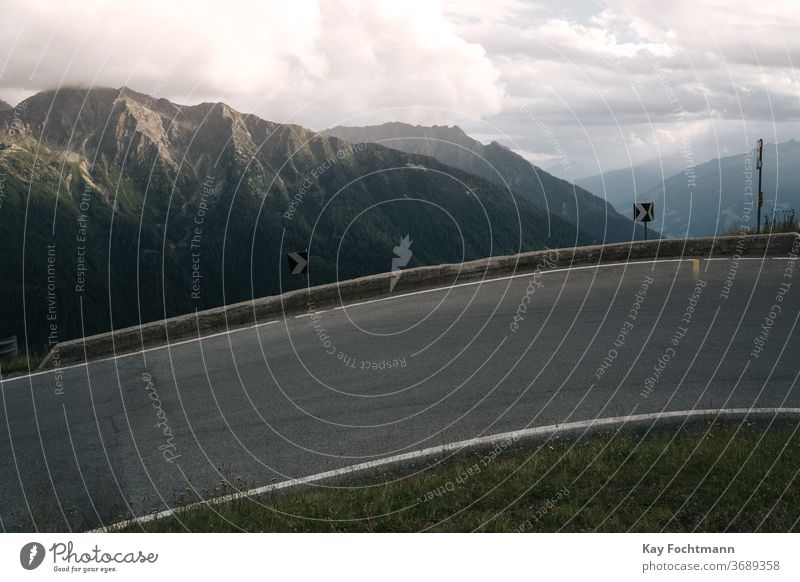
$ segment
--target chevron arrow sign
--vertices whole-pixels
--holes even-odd
[[[654,220],[654,213],[653,208],[654,204],[651,202],[644,202],[640,203],[634,203],[634,218],[635,222],[650,222]]]
[[[301,275],[307,273],[308,261],[308,251],[298,251],[296,252],[289,252],[287,256],[290,273],[292,275]]]

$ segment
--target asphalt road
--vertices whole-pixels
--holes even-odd
[[[800,406],[800,335],[796,327],[800,310],[800,287],[793,283],[786,259],[739,261],[666,261],[552,271],[441,290],[434,290],[277,321],[251,329],[53,372],[3,380],[0,422],[0,517],[2,529],[86,529],[122,516],[139,515],[211,495],[221,482],[250,487],[307,475],[386,456],[473,437],[534,426],[612,416],[699,408]]]

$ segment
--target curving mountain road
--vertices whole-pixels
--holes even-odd
[[[539,425],[666,410],[799,406],[800,289],[794,286],[795,263],[777,257],[739,261],[686,259],[552,270],[400,296],[301,315],[247,329],[70,368],[3,380],[0,421],[0,518],[3,530],[90,528],[122,516],[139,515],[211,494],[214,487],[227,480],[247,486],[286,480],[390,455],[463,439]]]

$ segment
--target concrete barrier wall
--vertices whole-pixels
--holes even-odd
[[[244,326],[306,311],[312,303],[315,309],[372,298],[388,297],[392,273],[384,273],[295,291],[145,324],[57,344],[39,368],[70,364],[128,353]],[[554,268],[678,257],[699,258],[746,256],[786,256],[800,249],[800,234],[785,234],[735,237],[668,239],[558,249],[558,263]],[[545,250],[455,264],[449,264],[403,270],[391,295],[397,295],[409,291],[530,272],[541,266],[551,251]]]

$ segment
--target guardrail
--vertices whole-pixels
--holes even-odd
[[[542,266],[542,261],[552,251],[544,250],[455,264],[405,269],[390,294],[391,272],[299,290],[163,320],[57,344],[39,367],[53,367],[53,353],[58,353],[58,364],[63,365],[133,352],[174,342],[197,338],[210,333],[247,326],[289,314],[307,311],[311,303],[317,308],[398,294],[402,292],[533,271]],[[681,257],[708,258],[723,256],[787,256],[800,250],[800,235],[793,233],[786,234],[675,239],[663,239],[559,249],[558,267]]]
[[[0,358],[13,357],[18,354],[18,349],[17,336],[11,336],[7,338],[0,339]]]

